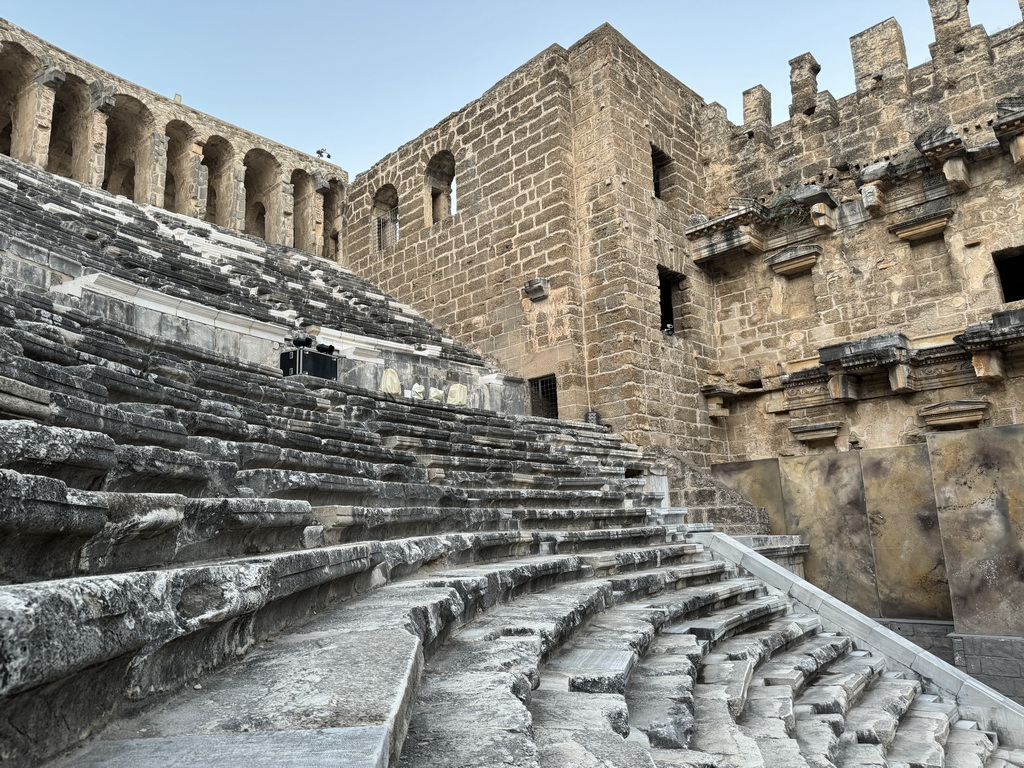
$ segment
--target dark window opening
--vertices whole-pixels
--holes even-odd
[[[1024,247],[1018,247],[995,252],[992,255],[999,279],[1004,302],[1010,302],[1024,300]]]
[[[671,165],[671,159],[663,151],[652,145],[651,152],[653,179],[654,196],[660,199],[664,199],[668,186],[668,178]]]
[[[435,224],[451,217],[456,210],[455,158],[451,151],[443,150],[432,157],[426,169],[426,183],[430,193],[430,223]]]
[[[374,222],[376,250],[383,251],[398,242],[400,233],[399,220],[399,207],[397,191],[394,186],[387,184],[379,189],[374,197],[372,213]]]
[[[558,418],[557,386],[555,374],[529,380],[530,392],[531,415],[544,418]]]
[[[680,273],[658,264],[659,294],[660,318],[660,330],[667,335],[672,335],[681,330],[683,281],[686,277]]]

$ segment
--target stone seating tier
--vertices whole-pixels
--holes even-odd
[[[365,281],[327,261],[253,238],[220,232],[215,226],[157,209],[148,209],[1,157],[0,168],[0,204],[7,214],[0,223],[0,240],[5,250],[27,262],[57,267],[74,277],[97,272],[155,288],[167,295],[192,300],[212,308],[245,315],[264,322],[280,322],[278,306],[287,307],[290,316],[376,338],[441,346],[441,357],[477,366],[484,362],[476,353],[458,346],[406,308],[388,299]],[[50,287],[40,270],[38,288]],[[74,253],[74,261],[60,255]]]
[[[12,765],[204,765],[213,753],[224,765],[313,764],[435,765],[690,764],[798,764],[796,752],[834,757],[883,746],[895,755],[933,754],[951,689],[984,721],[989,762],[1013,763],[1024,740],[1024,711],[979,705],[989,695],[929,660],[890,643],[902,675],[922,667],[931,696],[890,730],[870,709],[881,667],[865,674],[859,648],[875,630],[819,595],[809,598],[817,610],[852,627],[847,635],[827,635],[818,617],[797,615],[810,588],[796,580],[783,590],[753,551],[729,560],[722,540],[709,533],[717,558],[689,536],[684,510],[658,511],[665,500],[653,481],[659,465],[603,426],[519,416],[395,396],[311,376],[284,377],[276,367],[182,336],[171,318],[158,334],[135,326],[131,300],[78,297],[62,282],[102,274],[241,317],[299,329],[309,320],[380,340],[438,347],[442,358],[486,369],[482,360],[364,281],[326,261],[81,187],[0,157],[0,363],[0,490],[7,502],[0,511],[0,762]],[[960,754],[977,755],[985,743],[971,735],[945,739]],[[807,693],[828,677],[829,690]],[[967,720],[947,711],[952,727]]]

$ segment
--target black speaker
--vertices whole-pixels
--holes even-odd
[[[338,372],[338,360],[333,355],[325,354],[303,348],[291,350],[281,353],[280,358],[281,369],[285,376],[296,375],[308,375],[336,381]]]

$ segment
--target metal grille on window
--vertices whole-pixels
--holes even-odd
[[[392,208],[376,219],[378,250],[383,250],[399,241],[399,229],[398,208]]]
[[[558,418],[558,410],[556,376],[550,375],[530,380],[531,410],[531,415],[545,418]]]

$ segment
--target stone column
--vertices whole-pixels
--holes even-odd
[[[48,159],[53,109],[56,88],[65,80],[65,73],[53,67],[44,67],[30,83],[18,94],[12,136],[12,156],[20,161],[42,168],[46,167]]]
[[[292,247],[294,243],[294,186],[288,181],[282,179],[276,190],[272,187],[267,197],[268,201],[273,203],[275,211],[267,210],[267,241]]]
[[[185,214],[201,219],[206,219],[207,188],[209,177],[209,169],[202,164],[203,154],[203,144],[193,142],[183,163],[186,169],[185,179],[178,184],[180,194],[187,194],[187,202],[184,208]]]
[[[85,123],[85,140],[80,152],[74,153],[72,178],[95,188],[101,188],[104,174],[107,137],[107,122],[108,116],[114,105],[114,97],[111,89],[96,81],[91,88],[92,98],[86,114],[83,119]]]
[[[244,231],[245,221],[245,166],[241,159],[232,158],[229,168],[224,171],[221,188],[217,190],[218,198],[218,211],[224,210],[223,219],[217,223],[240,232]],[[221,206],[225,206],[222,210]]]
[[[167,168],[167,150],[169,139],[166,135],[154,132],[141,143],[136,159],[136,179],[135,202],[146,205],[162,206],[164,201],[164,191]]]

